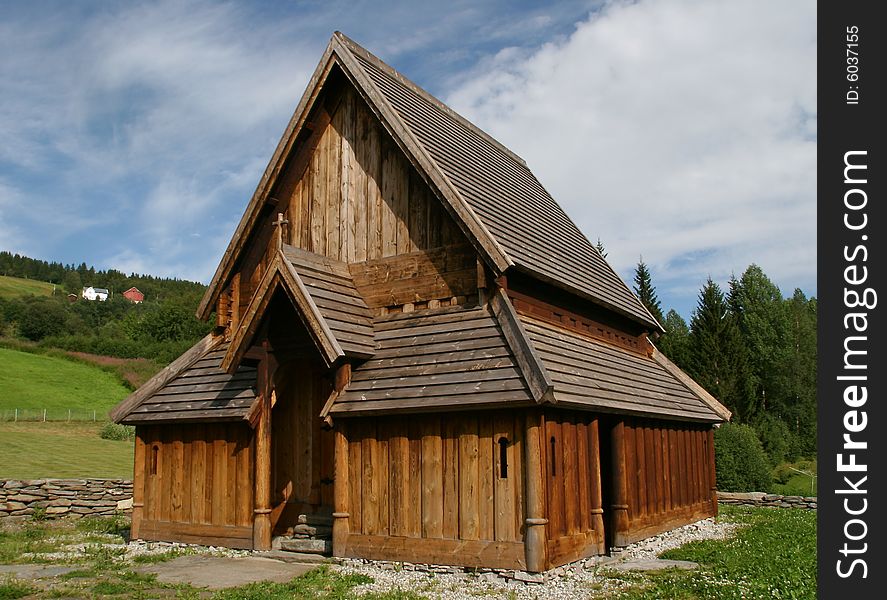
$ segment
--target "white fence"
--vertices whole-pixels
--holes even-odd
[[[54,422],[91,421],[105,420],[107,417],[106,411],[99,410],[54,408],[50,409],[18,408],[6,408],[0,410],[0,421],[14,422],[23,421],[30,421],[28,422],[40,421],[45,422],[50,421]]]

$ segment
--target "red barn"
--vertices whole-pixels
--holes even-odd
[[[140,303],[144,301],[144,294],[139,290],[135,287],[131,287],[122,294],[127,299],[134,303]]]

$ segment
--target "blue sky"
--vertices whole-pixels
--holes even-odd
[[[641,254],[652,271],[662,304],[689,318],[700,286],[709,276],[721,283],[756,262],[789,295],[795,287],[816,295],[815,198],[816,132],[815,3],[811,1],[677,0],[523,2],[218,2],[184,0],[152,2],[57,2],[3,3],[0,19],[0,248],[48,260],[208,281],[333,30],[344,32],[519,153],[591,240],[603,240],[611,263],[628,281]]]

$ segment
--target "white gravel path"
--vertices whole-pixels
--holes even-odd
[[[615,561],[607,556],[582,561],[554,569],[544,575],[544,583],[530,583],[502,576],[489,568],[467,573],[457,568],[368,561],[349,559],[336,568],[346,573],[359,573],[373,577],[374,583],[354,588],[354,593],[381,592],[397,589],[413,591],[428,598],[452,600],[476,600],[480,598],[500,598],[536,600],[588,598],[605,598],[628,584],[602,575],[601,567]],[[736,525],[732,523],[717,522],[710,518],[644,540],[625,548],[615,560],[654,559],[662,552],[695,540],[728,538],[735,531]],[[521,573],[507,572],[508,577],[524,577]],[[530,573],[530,578],[538,578]]]

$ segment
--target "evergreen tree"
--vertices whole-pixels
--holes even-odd
[[[605,248],[600,238],[598,237],[595,247],[602,257],[605,258],[607,257],[607,253]]]
[[[729,310],[727,301],[718,285],[709,278],[701,291],[697,307],[691,320],[691,329],[689,337],[688,370],[693,377],[714,396],[734,413],[734,420],[745,423],[754,415],[753,393],[746,349],[734,317]]]
[[[688,370],[689,361],[689,328],[686,322],[675,310],[670,309],[662,322],[665,332],[659,340],[657,344],[658,349],[670,359],[675,364],[683,370]]]
[[[652,282],[652,278],[649,270],[641,257],[637,265],[634,279],[635,285],[634,290],[643,304],[657,321],[662,324],[663,318],[661,305]]]

